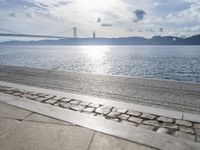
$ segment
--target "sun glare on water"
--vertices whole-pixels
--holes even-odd
[[[83,46],[82,48],[82,52],[86,55],[92,60],[99,61],[104,58],[106,54],[109,50],[109,46]]]

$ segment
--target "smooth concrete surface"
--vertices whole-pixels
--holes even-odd
[[[152,150],[154,149],[135,143],[126,141],[119,138],[114,137],[96,132],[90,130],[75,126],[70,124],[71,127],[68,128],[69,124],[60,124],[60,121],[55,119],[50,118],[37,114],[33,113],[24,120],[19,121],[15,119],[18,119],[22,117],[14,119],[10,119],[0,118],[0,150],[47,150],[56,149],[61,150],[63,149],[68,150],[86,149],[88,150],[99,149],[103,150],[107,148],[109,149],[117,149],[126,150],[130,149],[145,150]],[[7,104],[3,104],[4,108],[8,108],[14,107]],[[98,141],[99,137],[103,139],[100,145]],[[18,111],[23,109],[18,108]],[[0,111],[1,113],[1,108]]]
[[[200,148],[200,144],[182,139],[176,138],[169,135],[154,133],[156,132],[145,130],[140,128],[127,126],[123,124],[117,123],[113,121],[107,120],[100,118],[96,118],[96,117],[85,114],[81,114],[81,113],[68,110],[49,105],[44,104],[26,99],[21,98],[20,100],[10,101],[6,102],[11,105],[12,105],[38,113],[55,118],[68,122],[100,132],[115,136],[121,138],[134,142],[138,143],[159,149],[166,150],[176,149],[177,150],[199,150]]]
[[[0,120],[0,149],[3,150],[57,150],[87,150],[93,134],[93,131],[83,128],[72,126],[63,126],[59,125],[47,124],[28,122],[21,122],[13,120],[1,119]]]
[[[20,119],[20,120],[25,118],[31,114],[31,112],[26,110],[20,109],[16,107],[11,106],[4,103],[0,102],[0,117],[8,118],[19,119]]]
[[[157,150],[153,148],[152,148],[142,145],[141,145],[131,142],[124,140],[111,136],[99,133],[96,133],[90,147],[91,150]]]
[[[66,92],[86,95],[98,97],[131,103],[144,105],[181,111],[200,114],[200,84],[190,83],[186,83],[171,81],[155,80],[145,79],[141,79],[113,76],[96,75],[90,74],[80,73],[76,73],[38,69],[27,68],[10,66],[4,66],[0,65],[0,80],[12,82],[45,88],[61,90]]]
[[[34,113],[32,114],[23,120],[28,121],[37,122],[46,123],[55,124],[68,125],[72,125],[72,124],[62,121],[52,118],[38,114]]]
[[[193,114],[189,113],[183,113],[183,119],[188,120],[195,122],[200,122],[200,115]]]

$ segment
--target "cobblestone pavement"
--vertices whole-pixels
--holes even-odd
[[[39,69],[35,69],[20,67],[6,66],[0,65],[0,81],[6,81],[15,83],[28,85],[45,88],[54,89],[71,93],[75,93],[80,94],[87,95],[109,99],[150,106],[164,108],[186,112],[195,113],[200,114],[200,84],[185,83],[169,81],[157,80],[141,79],[113,76],[95,75],[91,74],[63,72],[61,71]]]
[[[53,105],[53,106],[78,112],[83,113],[97,117],[101,117],[107,119],[112,120],[119,123],[128,124],[128,125],[146,129],[154,131],[161,134],[168,134],[177,137],[197,142],[200,142],[200,123],[193,122],[185,120],[181,120],[177,119],[154,115],[140,112],[131,110],[118,108],[110,106],[106,106],[98,103],[91,103],[83,101],[76,99],[71,99],[67,97],[59,97],[55,95],[40,93],[36,93],[33,91],[29,91],[22,89],[18,89],[10,87],[0,85],[0,93],[8,94],[13,96],[20,97],[39,102],[49,105]]]

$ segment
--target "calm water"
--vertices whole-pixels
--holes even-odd
[[[87,72],[91,73],[100,74],[105,74],[118,75],[140,77],[145,78],[168,79],[173,80],[195,82],[200,83],[200,46],[0,46],[0,64],[23,66],[36,68],[53,69],[65,71]]]

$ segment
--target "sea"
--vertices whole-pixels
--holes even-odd
[[[64,71],[75,72],[80,72],[96,74],[107,75],[114,75],[131,77],[144,78],[159,79],[180,81],[189,82],[200,83],[200,46],[168,46],[170,45],[162,46],[47,46],[49,45],[41,46],[4,46],[0,45],[0,65],[6,65],[19,66],[33,68],[47,69]]]

